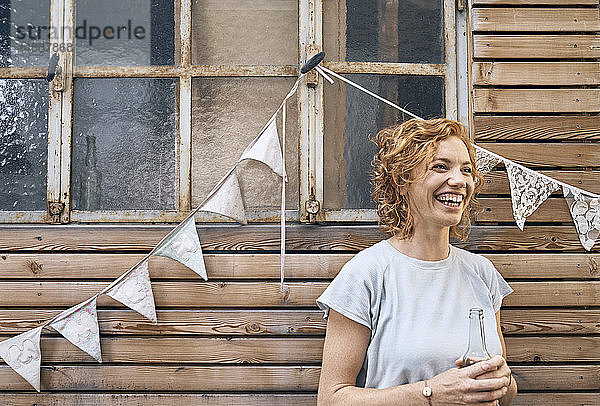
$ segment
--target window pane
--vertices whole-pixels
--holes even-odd
[[[76,53],[75,64],[80,65],[106,65],[119,66],[142,65],[174,65],[174,0],[130,0],[126,1],[116,0],[76,0],[76,26],[75,30],[76,46]]]
[[[329,61],[359,61],[421,63],[444,63],[444,37],[443,0],[402,0],[395,2],[380,0],[369,2],[362,0],[340,0],[338,1],[325,1],[323,5],[323,27],[324,49]]]
[[[22,80],[0,79],[0,211],[21,211],[46,210],[46,197],[48,138],[47,134],[48,120],[48,104],[49,94],[48,83],[44,80]]]
[[[192,204],[195,208],[236,162],[246,147],[257,135],[275,111],[294,83],[295,78],[237,78],[199,78],[193,80],[192,143]],[[256,161],[247,161],[239,165],[238,175],[246,208],[276,208],[280,206],[281,194],[281,179],[264,164]],[[296,97],[292,97],[288,102],[288,111],[286,129],[286,165],[289,181],[286,186],[287,209],[298,209],[298,118]],[[281,113],[278,117],[279,136],[281,140]]]
[[[73,125],[72,198],[73,208],[77,210],[113,210],[152,209],[173,210],[175,206],[175,180],[176,117],[175,101],[177,83],[175,79],[124,78],[114,79],[87,79],[81,78],[74,81]]]
[[[296,65],[298,58],[298,0],[193,0],[192,45],[192,58],[194,64],[214,65],[219,64],[244,65]]]
[[[371,173],[371,161],[377,149],[376,145],[371,141],[380,129],[400,122],[403,118],[401,112],[338,80],[334,85],[325,86],[324,188],[324,206],[329,209],[350,208],[371,208],[375,205],[371,202],[369,180]],[[345,76],[351,80],[425,119],[444,116],[444,77],[393,75],[351,74]]]
[[[50,26],[50,0],[0,0],[0,67],[16,67],[47,66],[49,61]]]

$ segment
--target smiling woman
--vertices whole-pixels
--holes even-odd
[[[483,182],[476,168],[474,150],[461,123],[447,119],[423,120],[415,119],[379,132],[375,141],[380,149],[374,160],[373,193],[382,229],[393,236],[362,251],[348,262],[317,301],[328,320],[318,398],[321,404],[345,404],[351,401],[362,404],[445,404],[462,404],[509,405],[516,394],[516,384],[510,377],[503,337],[499,327],[501,300],[513,291],[488,259],[449,245],[450,232],[463,239],[469,234],[469,214],[474,195]],[[463,367],[459,357],[467,346],[467,316],[470,308],[482,308],[486,318],[486,344],[494,357],[474,365]]]

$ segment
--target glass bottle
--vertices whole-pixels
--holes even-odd
[[[97,169],[96,154],[95,136],[88,135],[86,136],[87,146],[87,151],[85,161],[85,165],[81,174],[81,191],[78,210],[98,210],[100,205],[101,172]]]
[[[491,358],[491,357],[486,348],[485,340],[484,321],[484,317],[483,310],[479,308],[471,308],[469,311],[469,337],[468,348],[462,358],[462,366],[464,367],[469,366],[481,361]]]

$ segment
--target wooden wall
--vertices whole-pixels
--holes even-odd
[[[475,0],[472,16],[473,38],[473,61],[472,65],[474,137],[479,145],[565,182],[595,193],[600,193],[600,35],[599,0]],[[503,310],[503,327],[506,335],[510,365],[517,374],[520,392],[517,404],[600,405],[600,274],[598,270],[598,248],[587,254],[579,243],[567,205],[559,192],[551,196],[527,221],[524,232],[518,230],[512,218],[508,182],[502,165],[487,177],[478,224],[493,228],[481,235],[483,240],[494,240],[477,247],[487,253],[515,289],[516,294],[508,297]],[[543,380],[536,382],[531,377],[545,375]],[[541,354],[550,349],[551,358]]]
[[[104,295],[99,301],[99,315],[104,363],[100,364],[55,333],[46,330],[42,337],[42,394],[36,394],[27,383],[6,365],[0,365],[0,405],[80,405],[203,404],[207,405],[268,404],[315,404],[325,323],[314,301],[353,253],[379,241],[383,237],[375,226],[352,227],[295,225],[289,227],[287,293],[280,293],[278,279],[278,230],[277,226],[198,227],[205,250],[209,281],[205,283],[190,270],[166,258],[151,258],[150,265],[159,323],[157,327]],[[469,241],[459,246],[476,251],[484,249],[516,292],[504,300],[503,321],[510,363],[522,389],[516,405],[597,405],[600,398],[600,307],[599,254],[584,254],[578,249],[575,235],[569,227],[538,226],[520,233],[514,226],[476,226]],[[0,340],[30,329],[54,314],[93,295],[139,259],[170,229],[165,226],[71,226],[0,227]],[[535,253],[509,253],[513,248],[535,247]]]
[[[104,295],[98,302],[104,363],[99,364],[50,329],[42,334],[42,394],[37,393],[7,365],[0,363],[0,404],[13,405],[218,405],[315,404],[325,323],[314,301],[351,255],[383,238],[376,226],[289,225],[287,292],[279,291],[279,229],[275,226],[244,226],[199,226],[198,230],[206,256],[209,279],[206,283],[190,270],[167,258],[153,258],[149,264],[158,313],[157,327]],[[598,0],[475,0],[473,15],[473,104],[476,141],[486,148],[586,190],[600,193],[600,64]],[[564,201],[559,194],[553,195],[528,220],[522,233],[513,222],[506,171],[500,166],[488,176],[481,200],[483,209],[468,241],[457,245],[488,256],[516,291],[505,300],[502,315],[510,364],[518,380],[520,393],[514,405],[600,405],[600,255],[597,249],[588,254],[581,247]],[[32,328],[60,311],[90,297],[140,259],[171,229],[171,225],[137,226],[7,226],[0,226],[0,341]]]

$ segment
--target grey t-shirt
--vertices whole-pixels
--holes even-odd
[[[373,388],[386,388],[428,379],[455,366],[455,361],[463,355],[468,345],[468,315],[470,307],[478,307],[484,310],[486,344],[489,354],[502,354],[501,343],[497,332],[495,314],[500,308],[502,299],[513,291],[488,259],[482,256],[451,246],[449,257],[440,261],[422,261],[402,254],[387,241],[383,240],[359,253],[348,262],[316,302],[327,318],[329,308],[371,329],[371,336],[364,362],[357,379],[357,386]]]

